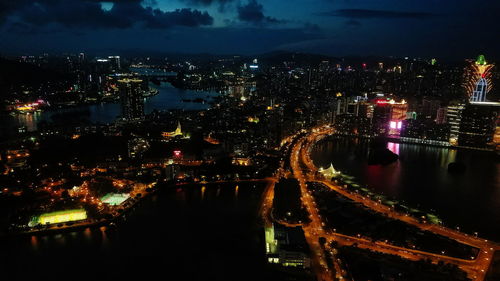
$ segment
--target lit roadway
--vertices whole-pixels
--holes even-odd
[[[318,139],[334,132],[330,127],[316,128],[306,136],[298,140],[293,147],[290,157],[290,164],[293,171],[293,176],[299,180],[302,193],[302,201],[310,216],[311,222],[303,227],[308,242],[314,254],[313,259],[313,266],[320,280],[332,280],[332,275],[327,267],[323,253],[318,241],[318,237],[325,237],[329,241],[335,241],[340,245],[352,245],[356,243],[357,247],[388,254],[397,255],[403,258],[411,260],[429,259],[436,263],[440,261],[457,265],[468,274],[469,278],[477,281],[484,280],[488,268],[495,250],[500,250],[500,246],[492,242],[472,236],[438,225],[427,223],[423,223],[405,214],[397,212],[391,208],[369,198],[354,192],[349,191],[334,183],[326,180],[321,176],[316,177],[317,169],[312,162],[310,156],[311,148]],[[388,217],[399,220],[417,227],[455,240],[459,242],[480,249],[478,255],[469,259],[461,259],[414,249],[405,248],[378,241],[374,242],[359,235],[355,237],[340,234],[329,231],[323,229],[324,224],[315,203],[314,199],[307,190],[306,181],[314,181],[319,182],[346,197]],[[337,279],[342,279],[338,265],[334,262]],[[303,169],[301,164],[308,168]]]
[[[299,182],[302,195],[301,197],[303,205],[309,213],[310,223],[302,227],[304,231],[305,237],[313,254],[311,258],[313,268],[317,276],[318,280],[333,280],[332,275],[328,268],[324,254],[318,239],[324,233],[321,220],[313,199],[309,196],[303,196],[307,193],[305,181],[299,165],[298,160],[300,148],[304,142],[301,138],[292,149],[290,163],[293,171],[293,175]]]
[[[263,194],[263,197],[259,213],[263,220],[264,225],[265,227],[269,227],[271,226],[273,222],[272,221],[271,214],[274,196],[274,186],[277,180],[276,178],[270,178],[266,187]]]
[[[336,259],[333,259],[334,268],[328,268],[324,252],[319,242],[319,237],[329,237],[323,228],[324,224],[322,220],[313,198],[309,193],[307,189],[306,182],[307,180],[300,166],[301,161],[299,159],[305,143],[309,137],[303,137],[293,146],[290,158],[290,164],[293,171],[293,175],[299,182],[301,190],[301,198],[303,206],[305,207],[309,214],[310,223],[306,225],[303,225],[305,236],[313,254],[312,259],[313,268],[317,275],[318,280],[340,280],[345,279],[341,274],[340,264],[338,264]],[[328,129],[325,133],[329,132]]]
[[[214,184],[233,183],[255,182],[267,182],[272,178],[266,178],[262,179],[242,179],[220,180],[210,181],[182,182],[175,183],[176,186],[193,185],[199,185]]]
[[[316,275],[318,280],[327,281],[333,280],[331,269],[328,268],[324,254],[318,240],[320,236],[319,234],[324,233],[321,226],[321,222],[314,219],[318,217],[317,210],[310,205],[310,206],[305,205],[308,211],[315,211],[314,215],[310,216],[312,222],[307,225],[302,224],[306,239],[313,254],[311,258],[312,268]],[[282,221],[275,221],[272,216],[272,210],[274,195],[274,188],[275,184],[280,178],[293,176],[299,179],[302,193],[304,194],[305,188],[305,182],[299,169],[292,167],[294,171],[293,175],[284,169],[284,163],[282,160],[280,167],[273,178],[267,178],[268,183],[263,194],[260,210],[260,215],[262,218],[265,226],[268,227],[273,223],[278,223],[292,227],[297,225],[291,225]],[[290,147],[297,136],[293,136],[283,141],[282,146]],[[290,154],[291,158],[297,160],[298,152],[297,145],[294,145]],[[304,140],[299,140],[297,144],[301,145]],[[312,204],[315,203],[311,200],[307,202]],[[295,162],[291,162],[292,166]]]

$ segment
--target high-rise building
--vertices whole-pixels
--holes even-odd
[[[455,145],[457,144],[462,115],[462,112],[464,108],[464,104],[459,104],[455,105],[449,105],[446,109],[446,120],[450,127],[450,144]]]
[[[431,119],[435,119],[436,117],[437,110],[438,110],[441,104],[441,101],[434,99],[424,98],[422,101],[421,105],[419,108],[418,115],[421,117]]]
[[[399,133],[402,128],[402,121],[406,119],[407,115],[408,105],[403,99],[400,103],[392,99],[384,99],[382,100],[377,100],[376,103],[373,114],[373,119],[374,133],[377,135],[399,135]]]
[[[111,63],[112,69],[116,71],[119,71],[121,69],[120,56],[108,56],[108,58]]]
[[[492,86],[491,74],[491,70],[494,66],[494,64],[488,64],[484,56],[480,54],[475,61],[470,61],[464,72],[464,86],[466,91],[469,96],[469,102],[487,102],[486,97],[487,93],[491,90]]]
[[[117,80],[120,93],[121,104],[122,110],[122,118],[129,121],[141,119],[144,115],[144,102],[141,88],[142,80],[138,79],[130,79],[125,79]]]
[[[400,102],[392,102],[395,100],[391,100],[389,104],[391,108],[391,120],[398,120],[398,121],[406,119],[406,114],[408,110],[408,104],[403,100]]]
[[[441,107],[437,109],[436,117],[435,120],[436,124],[444,124],[446,123],[447,109],[446,107]]]
[[[479,102],[475,103],[471,103],[466,105],[463,111],[460,126],[458,142],[459,146],[478,147],[483,148],[493,143],[495,132],[500,110],[500,103],[494,103]]]
[[[373,114],[373,105],[370,103],[366,101],[358,101],[356,100],[347,104],[347,108],[345,113],[356,116],[367,118],[371,118]]]
[[[346,98],[341,93],[337,93],[337,96],[335,100],[335,104],[334,115],[338,115],[343,114],[347,112],[347,108],[348,102]]]
[[[82,53],[79,53],[78,57],[78,61],[79,63],[83,63],[85,60],[85,55],[82,51]]]
[[[327,72],[329,70],[330,66],[330,65],[329,61],[322,61],[319,65],[319,71],[322,72]]]

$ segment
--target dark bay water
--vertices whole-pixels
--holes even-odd
[[[34,236],[0,241],[0,276],[2,280],[117,280],[121,278],[141,280],[262,280],[267,279],[265,266],[263,236],[258,219],[258,209],[264,184],[235,184],[220,184],[222,185],[188,186],[181,189],[172,188],[163,190],[147,199],[128,216],[127,221],[120,223],[114,231],[99,229],[87,229],[83,231],[38,237]]]
[[[359,140],[344,138],[333,138],[323,140],[314,148],[313,159],[316,164],[324,167],[333,163],[334,167],[345,173],[356,177],[356,181],[367,186],[374,191],[405,202],[422,210],[433,210],[449,226],[459,226],[461,230],[471,233],[478,231],[480,236],[500,242],[500,168],[499,155],[489,152],[466,150],[458,150],[409,144],[388,143],[387,148],[400,155],[399,161],[386,166],[375,165],[371,166],[366,162],[370,143],[366,140]],[[447,172],[447,164],[456,161],[463,162],[467,167],[465,174],[451,174]]]
[[[31,114],[18,114],[14,116],[8,115],[0,117],[0,127],[13,127],[26,126],[29,132],[37,129],[37,124],[42,121],[51,122],[54,115],[58,113],[75,113],[82,112],[88,119],[91,123],[112,123],[121,113],[121,107],[119,103],[101,103],[97,104],[79,106],[57,109],[49,109],[42,112],[35,112]],[[185,102],[182,100],[191,100],[199,98],[209,101],[218,94],[215,92],[184,90],[173,87],[170,83],[162,83],[159,85],[150,84],[150,86],[159,90],[159,94],[154,96],[150,97],[144,99],[144,107],[146,115],[154,110],[169,110],[173,109],[196,110],[202,110],[209,107],[208,103]]]

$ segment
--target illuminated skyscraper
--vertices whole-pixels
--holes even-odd
[[[120,56],[108,56],[108,58],[111,63],[112,67],[114,71],[119,71],[121,68],[120,60]]]
[[[466,105],[462,113],[462,115],[459,133],[458,144],[462,146],[475,147],[484,147],[493,145],[494,136],[496,131],[496,125],[498,122],[498,118],[500,110],[500,103],[490,102],[475,102]]]
[[[144,104],[141,87],[142,80],[138,79],[121,79],[123,80],[118,80],[118,84],[120,92],[121,105],[122,109],[122,117],[128,121],[140,119],[144,116]]]
[[[460,126],[461,125],[462,113],[464,109],[464,105],[463,104],[460,104],[456,105],[449,105],[446,109],[446,118],[447,122],[450,126],[450,144],[455,145],[459,144],[458,143],[458,139]]]
[[[488,64],[485,59],[484,55],[479,55],[476,61],[472,62],[466,67],[464,80],[465,78],[464,86],[469,97],[469,102],[485,102],[487,93],[491,90],[492,86],[491,75],[491,70],[495,64]]]
[[[383,100],[377,100],[373,115],[372,123],[373,123],[375,135],[398,135],[402,127],[402,121],[406,119],[408,109],[408,105],[405,100],[398,102],[392,99],[385,99]]]

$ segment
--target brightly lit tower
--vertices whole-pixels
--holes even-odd
[[[476,61],[471,61],[469,65],[465,68],[465,79],[464,86],[469,97],[469,102],[485,102],[487,93],[491,90],[492,86],[491,75],[491,70],[494,66],[494,64],[488,64],[485,59],[484,55],[479,55]]]

